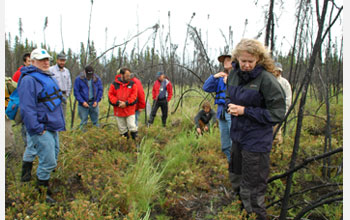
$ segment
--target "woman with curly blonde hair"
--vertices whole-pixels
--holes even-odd
[[[272,73],[274,70],[274,63],[268,51],[259,41],[252,39],[242,39],[238,44],[232,54],[233,68],[227,79],[226,106],[228,113],[231,114],[231,125],[230,136],[232,140],[231,157],[229,168],[229,176],[233,188],[239,195],[244,207],[248,213],[256,213],[259,219],[268,219],[264,202],[269,172],[269,167],[270,153],[272,145],[273,131],[273,126],[278,123],[283,119],[286,107],[285,100],[285,95],[280,85]]]
[[[237,63],[238,55],[240,54],[244,51],[257,57],[258,59],[257,65],[258,64],[259,64],[263,66],[268,72],[273,73],[275,70],[274,62],[271,57],[269,52],[262,43],[257,40],[253,39],[242,39],[237,45],[235,49],[232,53],[232,60]]]

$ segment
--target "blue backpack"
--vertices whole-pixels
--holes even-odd
[[[11,94],[9,98],[9,102],[7,107],[5,111],[5,113],[10,120],[15,120],[17,124],[18,123],[22,121],[22,120],[20,116],[19,105],[19,98],[17,90],[17,87]]]
[[[43,85],[43,90],[40,94],[38,98],[38,102],[42,102],[43,103],[47,106],[50,111],[54,111],[56,107],[60,106],[62,99],[64,99],[62,93],[55,82],[49,77],[45,77],[40,73],[32,73],[30,75],[40,83]],[[16,88],[11,94],[9,98],[10,99],[8,105],[8,106],[5,111],[5,112],[8,118],[12,120],[15,120],[16,124],[21,123],[22,119],[20,115],[19,102],[20,104],[19,96]],[[19,79],[19,83],[21,81],[22,77],[29,74],[25,74]]]

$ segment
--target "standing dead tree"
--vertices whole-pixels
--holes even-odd
[[[269,45],[269,41],[271,41],[271,43],[270,48],[271,54],[274,49],[274,13],[274,4],[275,4],[274,0],[270,0],[270,3],[268,15],[266,28],[265,35],[265,46],[268,47]]]
[[[19,20],[19,37],[20,35],[19,41],[21,42],[22,41],[23,27],[22,19],[20,17]]]
[[[46,16],[45,18],[43,30],[44,42],[45,47],[46,45],[46,40],[45,31],[48,26],[48,17]]]
[[[88,58],[90,46],[90,38],[91,24],[92,12],[93,6],[93,2],[94,4],[93,0],[91,0],[90,14],[89,19],[88,37],[87,45],[86,50],[85,61],[84,59],[83,67],[83,69],[86,65]]]
[[[82,64],[82,65],[83,70],[86,65],[88,58],[90,46],[90,35],[91,25],[91,21],[93,5],[93,0],[91,0],[91,4],[89,20],[88,37],[87,45],[86,50],[85,58]],[[76,109],[77,100],[76,99],[74,100],[73,109],[71,115],[71,128],[73,128],[74,124],[75,115]]]
[[[186,35],[184,45],[182,57],[182,65],[184,65],[185,66],[186,64],[185,59],[186,61],[186,57],[185,55],[186,51],[187,41],[189,33],[190,25],[193,19],[196,14],[194,11],[187,26],[186,33]],[[183,93],[184,81],[184,73],[185,72],[181,71],[181,93]],[[182,102],[181,105],[182,107]]]
[[[171,15],[170,11],[168,11],[168,26],[169,30],[168,34],[169,42],[169,54],[170,66],[170,70],[173,82],[174,98],[176,95],[176,86],[174,65],[175,59],[175,55],[177,47],[177,45],[172,44],[171,35],[171,25],[170,21]]]
[[[321,81],[325,96],[326,110],[326,117],[327,115],[326,123],[325,140],[324,147],[324,151],[325,153],[332,150],[332,145],[331,126],[330,110],[329,93],[329,85],[328,80],[327,78],[327,83],[325,83],[321,75],[321,71],[320,70],[318,76],[319,74],[320,81]],[[329,157],[327,161],[323,159],[323,163],[322,172],[323,177],[326,177],[326,171],[327,167],[330,167],[331,158]],[[327,177],[330,178],[330,168],[328,168]]]
[[[64,52],[64,43],[63,36],[62,25],[63,27],[62,22],[62,15],[60,15],[60,32],[61,36],[62,48],[62,52]]]
[[[198,50],[202,53],[202,57],[203,55],[205,60],[208,66],[211,73],[215,72],[214,71],[210,61],[209,57],[205,48],[202,40],[196,28],[190,25],[187,25],[190,27],[191,31],[192,32],[190,32],[193,38],[193,39],[197,39],[197,41],[195,41],[195,45]]]
[[[323,39],[323,36],[328,33],[332,25],[331,23],[324,33],[324,25],[327,13],[328,4],[329,2],[328,0],[324,0],[323,5],[322,12],[323,13],[319,14],[319,7],[318,9],[319,4],[318,0],[316,0],[318,28],[316,40],[312,47],[312,51],[307,71],[304,78],[302,85],[302,94],[299,107],[297,123],[296,134],[294,140],[294,144],[293,151],[289,167],[289,169],[294,169],[295,167],[297,157],[300,144],[300,140],[303,120],[304,109],[307,97],[308,89],[310,84],[311,78],[316,60],[317,57],[320,52]],[[284,195],[281,211],[279,219],[284,220],[286,219],[287,215],[289,199],[291,190],[293,177],[293,172],[287,178],[287,182]],[[341,11],[339,9],[339,14]],[[337,15],[335,19],[337,19]]]

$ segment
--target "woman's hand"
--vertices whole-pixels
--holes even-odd
[[[232,104],[228,104],[228,113],[234,116],[244,115],[244,111],[245,107],[243,106]]]
[[[220,72],[216,74],[215,73],[214,78],[218,78],[227,76],[228,75],[224,72]]]

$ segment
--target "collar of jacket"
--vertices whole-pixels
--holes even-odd
[[[62,70],[59,68],[58,64],[56,64],[55,67],[57,70],[62,72],[66,70],[66,68],[64,66]]]
[[[29,74],[33,72],[37,72],[45,74],[49,76],[50,76],[54,75],[52,73],[48,71],[44,71],[32,65],[28,65],[30,66],[23,66],[20,71],[22,72],[20,73]]]
[[[249,82],[250,81],[254,79],[259,75],[260,75],[263,70],[265,69],[262,65],[258,64],[252,71],[242,71],[239,66],[238,69],[238,75],[244,84]]]
[[[86,79],[87,81],[86,73],[84,71],[80,73],[80,77],[83,81],[84,80]],[[97,81],[97,76],[96,78],[95,72],[92,77],[94,83],[95,82]]]
[[[122,77],[121,76],[117,78],[116,82],[120,84],[129,84],[131,80],[127,81],[122,80]]]
[[[168,81],[165,77],[163,81],[161,81],[157,79],[158,82],[161,86],[164,81],[165,85],[167,85],[169,81],[169,79]]]

